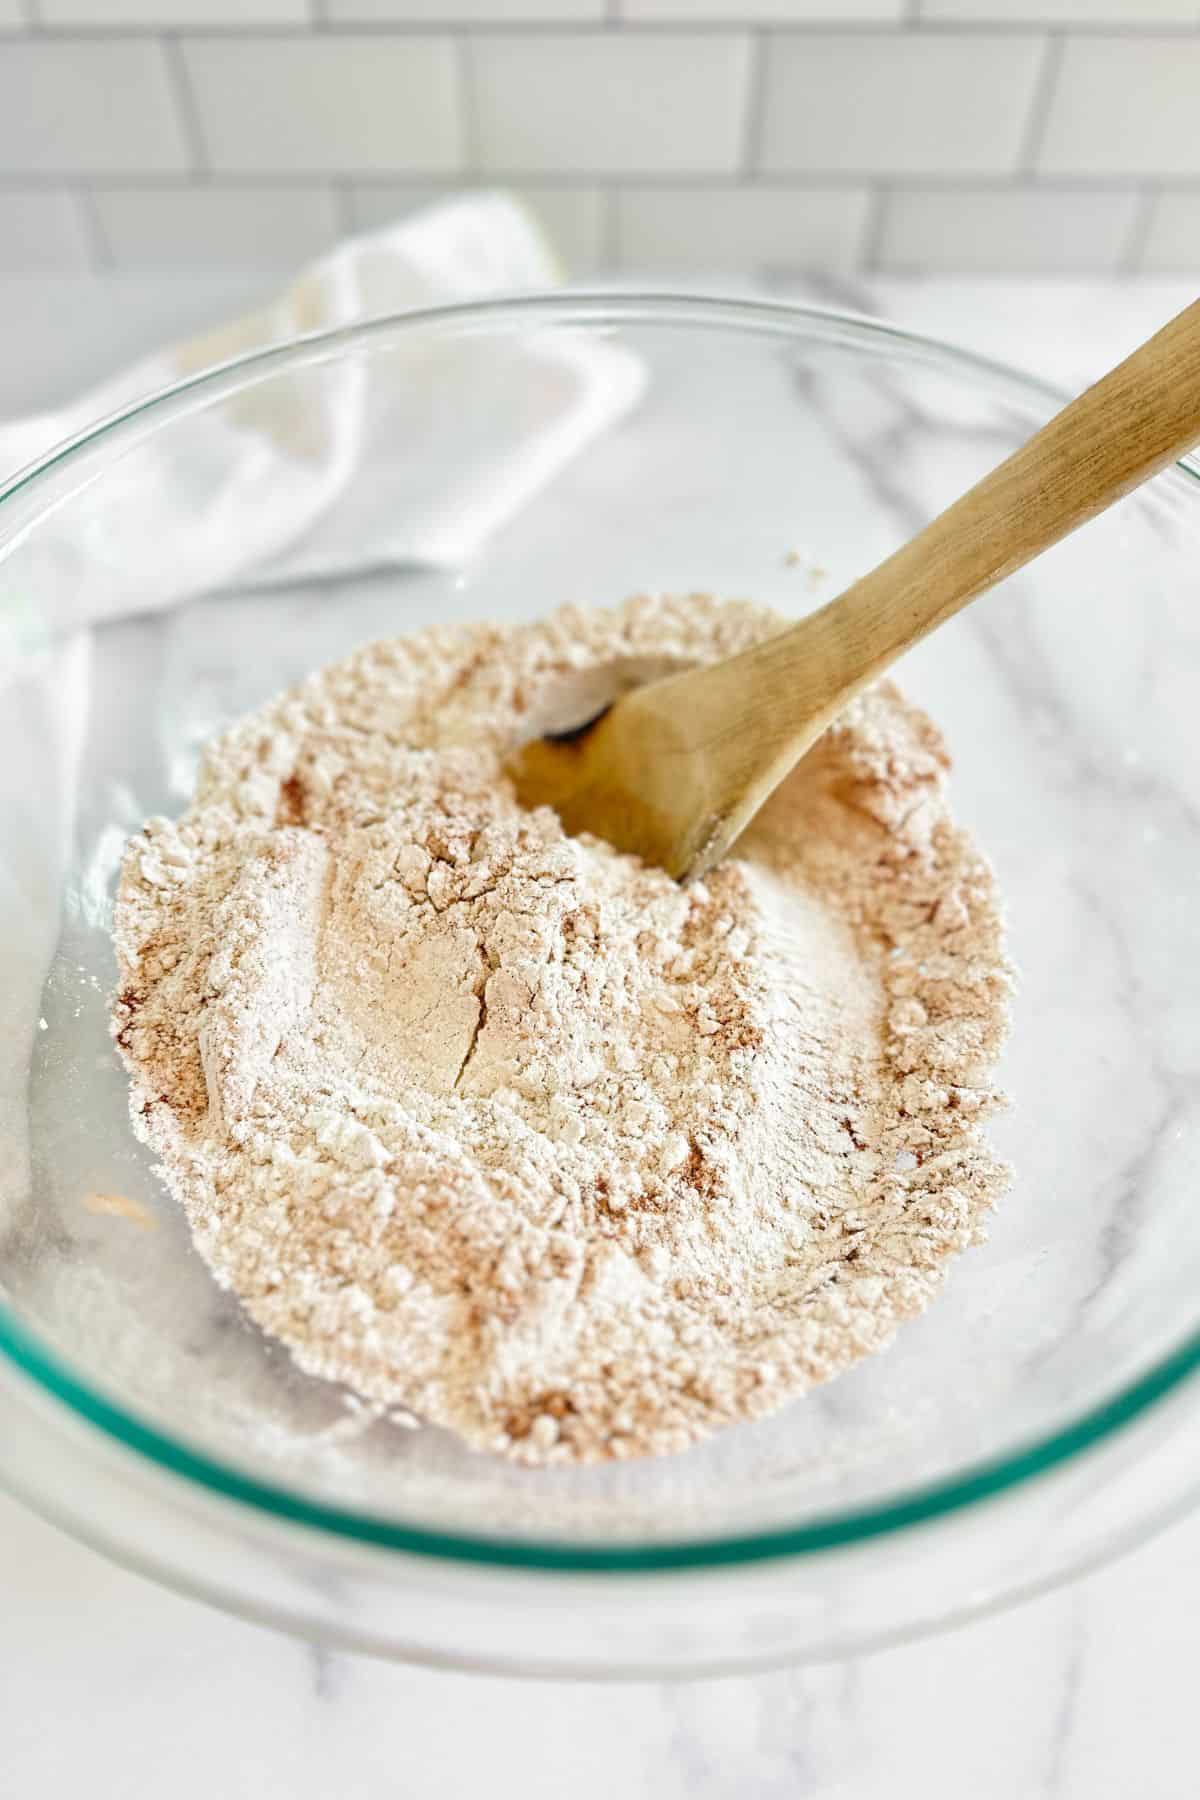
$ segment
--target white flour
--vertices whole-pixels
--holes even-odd
[[[552,813],[519,811],[500,766],[522,738],[587,717],[621,684],[671,666],[728,654],[779,627],[770,614],[694,597],[638,600],[610,613],[565,612],[533,628],[436,630],[362,650],[239,724],[210,747],[193,807],[178,823],[152,820],[127,851],[116,916],[121,976],[113,1027],[132,1076],[134,1115],[215,1274],[304,1368],[524,1461],[583,1461],[675,1450],[732,1420],[759,1415],[887,1342],[899,1320],[927,1303],[949,1254],[973,1242],[1005,1176],[980,1137],[1009,989],[990,873],[945,813],[943,751],[935,730],[885,685],[857,704],[773,800],[730,862],[688,889],[597,842],[566,839]]]

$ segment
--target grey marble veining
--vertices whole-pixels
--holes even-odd
[[[6,1788],[26,1800],[55,1800],[79,1786],[132,1799],[316,1800],[327,1795],[448,1800],[479,1791],[514,1800],[598,1800],[619,1792],[638,1800],[910,1800],[1126,1800],[1131,1793],[1186,1800],[1195,1792],[1191,1731],[1200,1530],[1181,1526],[1086,1582],[963,1631],[846,1664],[699,1684],[569,1687],[433,1673],[315,1651],[227,1618],[124,1573],[53,1532],[8,1501],[0,1501],[5,1619],[0,1718]]]
[[[624,1794],[668,1800],[818,1796],[823,1800],[1116,1800],[1134,1793],[1175,1800],[1195,1793],[1190,1727],[1200,1632],[1200,1519],[1180,1525],[1114,1567],[1028,1605],[956,1633],[839,1665],[693,1685],[564,1688],[408,1670],[284,1640],[172,1595],[110,1565],[0,1498],[0,1793],[50,1800],[80,1787],[137,1800],[170,1792],[173,1800],[307,1800],[328,1794],[430,1800],[480,1791],[527,1800]],[[1107,1169],[1094,1202],[1107,1210],[1097,1267],[1078,1270],[1074,1301],[1081,1330],[1116,1266],[1137,1247],[1129,1200],[1178,1155],[1176,1134],[1199,1127],[1194,1039],[1181,1030],[1165,1049],[1134,1056],[1163,972],[1139,969],[1127,936],[1127,908],[1138,895],[1089,878],[1076,890],[1082,926],[1060,975],[1064,1008],[1089,958],[1104,961],[1130,1056],[1114,1073],[1125,1112],[1106,1147]],[[872,290],[823,284],[815,298],[889,312],[1079,382],[1190,295],[1180,290],[1058,283],[1038,294],[953,283],[880,284]],[[1083,832],[1093,828],[1088,794],[1100,777],[1080,755],[1073,720],[1092,700],[1063,680],[1061,663],[1036,635],[1019,639],[985,619],[961,653],[988,719],[1017,718],[1071,763]],[[927,494],[938,488],[937,460],[922,460],[920,414],[896,402],[879,434],[851,421],[833,427],[903,535]],[[1160,840],[1200,820],[1152,758],[1128,765],[1128,797]],[[167,336],[187,307],[167,282],[141,306]],[[23,310],[24,342],[40,355],[36,310]],[[1083,1017],[1073,1042],[1086,1055],[1094,1022]],[[984,429],[978,450],[983,464],[1002,446]],[[104,354],[103,318],[96,314],[94,356]],[[231,672],[214,659],[214,690]]]

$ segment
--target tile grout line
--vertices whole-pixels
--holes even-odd
[[[610,183],[602,188],[601,241],[601,268],[608,272],[616,272],[622,265],[622,227],[618,200],[619,190]]]
[[[194,170],[201,182],[207,181],[211,176],[206,144],[196,97],[188,71],[182,43],[177,32],[167,32],[161,39],[166,65],[185,139],[193,160]]]
[[[920,189],[949,195],[1027,193],[1121,197],[1143,192],[1148,181],[1164,193],[1180,193],[1200,200],[1200,174],[1148,176],[1131,171],[1090,175],[1059,175],[1031,182],[1023,173],[946,175],[930,171],[907,171],[898,177],[867,166],[853,171],[756,171],[750,176],[726,169],[615,171],[583,167],[564,171],[502,168],[477,172],[492,184],[521,186],[552,192],[587,186],[617,191],[640,187],[688,192],[700,189],[732,194],[750,189],[788,193],[850,193],[882,185],[885,190]],[[416,187],[450,190],[469,172],[315,166],[296,170],[240,168],[217,171],[186,169],[163,172],[129,167],[87,171],[68,168],[18,171],[0,170],[0,193],[37,193],[72,183],[84,188],[117,188],[148,191],[181,191],[196,187],[290,189],[321,187],[340,180],[361,188]]]
[[[455,73],[460,122],[460,141],[461,157],[459,173],[473,184],[478,182],[480,174],[480,139],[477,97],[477,80],[470,38],[463,32],[454,41]]]
[[[977,21],[901,17],[880,21],[832,18],[751,20],[733,13],[693,19],[631,17],[618,10],[613,17],[623,35],[672,37],[745,35],[759,28],[795,41],[827,36],[911,42],[915,23],[923,40],[970,40],[1054,35],[1081,41],[1099,40],[1195,43],[1200,37],[1200,26],[1167,21],[1084,20],[1056,26],[1026,18]],[[178,25],[114,21],[100,26],[80,21],[56,26],[31,18],[41,33],[58,41],[123,40],[152,37],[158,31],[181,31],[191,37],[231,41],[326,38],[372,39],[420,36],[458,37],[472,32],[495,36],[568,38],[581,35],[602,35],[609,21],[607,11],[591,18],[477,18],[342,20],[324,14],[299,21],[206,24],[202,19]]]
[[[1139,273],[1148,242],[1153,220],[1163,188],[1161,183],[1147,182],[1142,186],[1127,238],[1116,263],[1116,272],[1123,274]]]
[[[336,229],[339,237],[354,236],[358,228],[353,200],[351,179],[343,176],[335,176],[330,180]]]
[[[97,274],[109,272],[114,268],[114,257],[97,203],[95,189],[84,184],[76,184],[72,190],[75,204],[81,220],[86,241],[91,272]]]
[[[876,179],[869,191],[867,214],[862,232],[858,260],[855,266],[861,274],[874,274],[879,272],[885,227],[890,195],[886,183]]]
[[[743,179],[757,173],[762,161],[767,88],[767,65],[770,39],[762,30],[752,33],[750,52],[750,65],[747,73],[744,102],[746,109],[738,171]]]
[[[1023,134],[1016,161],[1016,173],[1028,176],[1035,174],[1044,141],[1056,91],[1065,48],[1065,35],[1060,32],[1052,32],[1047,39],[1038,71]]]

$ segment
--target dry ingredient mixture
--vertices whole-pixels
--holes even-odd
[[[610,612],[564,611],[533,627],[451,627],[366,647],[244,720],[209,746],[193,804],[178,822],[153,818],[126,851],[115,921],[121,978],[112,1027],[132,1078],[132,1112],[216,1277],[307,1371],[456,1431],[471,1445],[528,1462],[582,1462],[678,1450],[725,1424],[761,1415],[888,1342],[900,1320],[927,1304],[951,1254],[974,1243],[1006,1176],[981,1135],[1010,990],[992,875],[945,807],[946,753],[935,727],[886,683],[858,701],[774,797],[729,862],[688,888],[595,840],[566,838],[554,814],[519,810],[501,767],[506,753],[536,732],[582,720],[629,681],[741,649],[780,627],[773,614],[694,596],[638,599]]]

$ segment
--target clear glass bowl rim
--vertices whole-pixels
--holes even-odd
[[[435,1530],[320,1501],[281,1483],[257,1478],[143,1420],[92,1386],[29,1329],[0,1298],[0,1356],[78,1418],[155,1466],[206,1490],[284,1521],[378,1548],[465,1563],[571,1572],[631,1573],[720,1567],[772,1558],[809,1556],[908,1530],[1017,1488],[1101,1444],[1200,1371],[1200,1324],[1140,1375],[1054,1430],[935,1482],[915,1486],[872,1505],[819,1516],[796,1526],[670,1542],[588,1543]],[[216,365],[120,410],[56,447],[0,487],[0,552],[19,498],[18,533],[37,519],[37,492],[50,475],[84,469],[96,449],[126,448],[187,413],[281,372],[335,360],[348,351],[416,333],[473,335],[539,324],[555,327],[677,326],[835,345],[936,367],[1015,403],[1053,411],[1069,397],[1060,389],[1004,363],[886,323],[842,311],[782,302],[623,292],[570,292],[417,309],[287,341]],[[1200,464],[1189,456],[1157,479],[1196,506]]]

